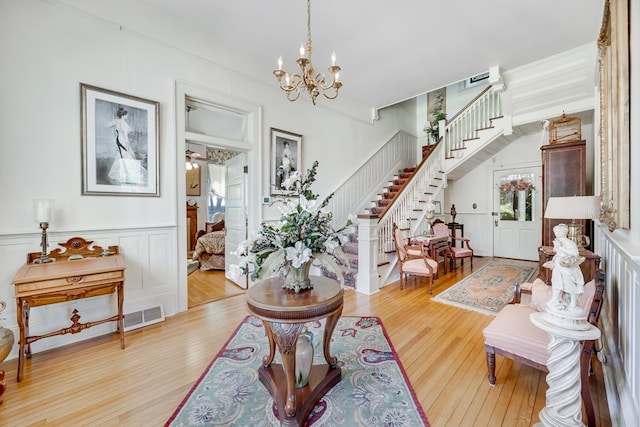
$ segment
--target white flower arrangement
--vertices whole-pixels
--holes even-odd
[[[317,206],[318,196],[311,191],[311,185],[315,180],[318,164],[316,160],[305,176],[296,171],[288,179],[283,182],[282,186],[292,193],[292,197],[287,199],[281,198],[275,200],[272,204],[278,204],[281,214],[280,220],[274,226],[263,223],[255,238],[241,242],[236,251],[231,254],[239,256],[239,264],[231,265],[226,274],[231,279],[237,281],[242,275],[249,274],[253,280],[278,275],[287,276],[291,269],[301,269],[309,261],[326,264],[335,271],[340,281],[343,282],[342,272],[335,261],[343,256],[341,247],[346,242],[346,238],[342,233],[357,223],[356,218],[350,214],[345,225],[336,230],[330,225],[334,215],[326,208],[334,193],[332,193]]]

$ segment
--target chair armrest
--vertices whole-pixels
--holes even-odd
[[[460,237],[455,237],[454,240],[462,242],[463,246],[466,244],[467,248],[471,250],[473,250],[471,246],[470,245],[470,241],[468,238]]]
[[[523,291],[523,286],[518,282],[515,283],[514,295],[512,299],[508,304],[520,304],[521,300],[521,295]],[[529,288],[528,293],[531,293],[530,289],[530,285]]]

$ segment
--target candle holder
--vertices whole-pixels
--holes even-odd
[[[55,259],[48,257],[48,241],[47,230],[49,226],[49,222],[40,222],[39,225],[42,230],[41,245],[42,249],[40,258],[37,259],[33,262],[37,264],[53,262]]]

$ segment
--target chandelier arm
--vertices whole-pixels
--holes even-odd
[[[325,93],[324,91],[323,94],[326,98],[330,99],[334,99],[337,98],[339,89],[339,87],[334,87],[334,95],[332,96],[327,95],[326,91]]]
[[[287,91],[287,99],[292,102],[298,99],[300,92],[299,90],[295,90],[293,91]],[[291,97],[292,92],[293,93],[295,93],[295,97]]]

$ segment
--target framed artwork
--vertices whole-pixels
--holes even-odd
[[[80,83],[81,101],[82,185],[82,195],[110,195],[159,196],[159,102],[153,101]]]
[[[186,196],[201,196],[201,168],[199,167],[197,168],[193,168],[186,171]]]
[[[435,207],[434,211],[434,215],[442,215],[441,201],[433,201],[433,203]]]
[[[301,155],[302,135],[296,134],[273,128],[271,128],[271,195],[287,195],[291,193],[283,187],[283,183],[290,177],[291,173],[301,170]]]
[[[631,91],[629,83],[630,64],[629,23],[629,0],[605,1],[603,21],[598,40],[598,58],[600,109],[600,151],[599,155],[601,208],[599,220],[608,226],[610,233],[618,228],[629,229],[631,225],[630,218],[630,181],[620,177],[628,177],[630,170],[630,101]]]

